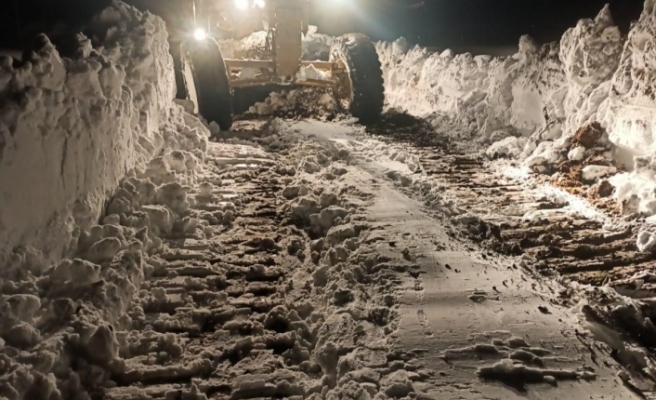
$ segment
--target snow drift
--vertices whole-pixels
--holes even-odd
[[[38,46],[17,64],[7,57],[0,58],[0,265],[7,265],[11,252],[18,247],[30,246],[42,252],[45,260],[55,260],[75,249],[78,233],[97,221],[107,195],[116,188],[119,181],[127,171],[148,161],[160,150],[164,142],[160,128],[166,124],[172,112],[174,89],[172,61],[168,53],[167,34],[162,20],[148,13],[144,14],[117,2],[93,19],[90,28],[96,37],[90,38],[78,34],[76,57],[64,59],[45,36],[41,37]],[[93,48],[91,39],[99,43]]]

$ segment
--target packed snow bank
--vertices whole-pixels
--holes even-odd
[[[632,171],[615,176],[611,182],[617,187],[616,197],[626,205],[628,210],[652,216],[656,213],[656,169],[654,159],[656,155],[656,99],[654,95],[656,88],[656,1],[647,0],[641,17],[631,30],[625,44],[619,66],[610,83],[609,99],[602,103],[603,116],[602,121],[607,127],[611,141],[617,145],[619,154],[624,160],[633,158]]]
[[[627,39],[623,38],[614,23],[608,6],[604,7],[595,19],[584,19],[565,33],[560,42],[539,46],[528,37],[521,37],[518,53],[511,57],[472,56],[468,54],[455,55],[449,50],[437,55],[419,47],[409,48],[404,39],[389,43],[378,43],[377,47],[383,65],[388,106],[434,121],[434,125],[443,125],[445,121],[455,127],[454,134],[491,146],[487,152],[489,157],[518,157],[535,172],[553,174],[563,162],[583,162],[593,156],[602,156],[607,162],[623,166],[632,171],[614,177],[609,181],[616,187],[615,196],[619,202],[636,204],[626,209],[653,215],[656,211],[653,205],[656,183],[649,159],[656,155],[655,133],[656,119],[655,75],[656,71],[656,0],[647,0],[641,17],[632,27]],[[606,142],[587,148],[571,148],[577,130],[594,123],[601,124]]]
[[[618,64],[621,51],[621,40],[619,31],[613,24],[609,9],[605,7],[594,20],[583,20],[565,34],[560,44],[555,43],[539,46],[527,35],[520,39],[519,52],[511,57],[473,56],[469,54],[454,54],[450,49],[438,54],[419,47],[409,48],[404,38],[391,43],[378,43],[377,47],[383,65],[388,106],[406,111],[421,117],[430,117],[436,114],[450,114],[459,126],[466,126],[470,135],[485,138],[500,130],[531,136],[539,132],[552,120],[559,121],[558,127],[541,140],[555,140],[565,128],[575,130],[595,112],[598,101],[591,106],[586,103],[594,92],[593,101],[603,98],[594,90],[611,77]]]
[[[115,2],[96,17],[89,26],[98,45],[92,48],[90,39],[79,33],[77,55],[74,59],[63,58],[45,36],[41,37],[39,46],[16,67],[10,58],[0,57],[0,265],[7,266],[11,252],[18,247],[30,246],[42,252],[45,260],[56,260],[74,249],[81,229],[89,228],[99,217],[106,197],[128,170],[144,164],[159,152],[166,140],[160,128],[170,123],[174,93],[174,79],[165,26],[162,20],[148,13],[144,14],[122,3]]]
[[[88,399],[117,384],[113,381],[130,372],[124,356],[128,346],[126,332],[137,326],[145,310],[132,302],[146,280],[164,261],[154,253],[172,253],[166,240],[199,234],[208,223],[203,218],[231,220],[229,209],[190,217],[188,210],[197,198],[206,198],[218,180],[199,181],[207,151],[209,131],[198,120],[173,103],[174,80],[164,24],[160,19],[115,1],[92,21],[91,28],[97,46],[92,48],[90,40],[80,35],[75,59],[63,59],[46,37],[41,38],[40,46],[16,68],[6,57],[0,65],[0,257],[0,398],[14,400],[75,398]],[[153,295],[162,297],[162,288]]]
[[[496,69],[506,70],[516,62],[512,59],[503,59],[480,56],[473,57],[469,54],[456,55],[448,49],[439,55],[418,47],[408,50],[405,40],[401,39],[393,43],[378,43],[378,49],[385,77],[386,100],[389,106],[422,117],[430,117],[436,114],[445,114],[454,120],[455,125],[466,127],[469,134],[480,131],[483,135],[508,124],[511,94],[510,81],[495,82],[499,89],[506,92],[506,96],[499,96],[500,104],[491,104],[487,100],[492,84],[489,78]],[[495,119],[502,121],[493,126],[485,124]],[[506,114],[503,118],[498,114]],[[497,72],[497,76],[504,75]]]
[[[610,92],[611,98],[607,103],[606,112],[603,120],[607,126],[612,140],[619,146],[641,155],[652,154],[656,152],[655,134],[656,108],[656,98],[654,97],[656,68],[656,50],[654,46],[656,42],[656,2],[652,0],[647,0],[641,17],[632,28],[624,47],[619,66],[612,79]]]

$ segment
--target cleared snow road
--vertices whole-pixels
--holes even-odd
[[[564,310],[552,306],[548,300],[554,295],[530,276],[498,259],[484,259],[478,254],[467,251],[447,236],[443,227],[423,212],[420,204],[395,191],[385,191],[371,210],[373,219],[386,226],[385,238],[404,238],[395,243],[402,248],[411,248],[411,257],[421,268],[422,274],[415,279],[406,278],[400,311],[401,318],[395,346],[418,356],[417,364],[428,367],[436,372],[435,379],[420,385],[432,398],[493,398],[504,399],[527,398],[554,399],[563,398],[582,399],[593,398],[620,399],[631,398],[626,389],[614,379],[615,369],[603,365],[603,361],[614,363],[607,354],[595,357],[592,343],[576,336],[577,321]],[[523,362],[535,370],[526,374],[517,363],[513,368],[496,364],[499,370],[495,380],[504,381],[505,385],[481,381],[476,373],[479,368],[488,368],[507,358]],[[595,372],[596,377],[588,381],[577,373],[552,382],[546,376],[555,374],[541,369]],[[391,249],[380,246],[381,253],[394,254]],[[546,307],[544,314],[539,307]]]
[[[639,398],[614,376],[621,368],[610,355],[610,349],[587,338],[576,316],[565,308],[554,306],[551,301],[562,287],[549,279],[539,278],[513,263],[512,259],[475,251],[446,233],[451,229],[425,211],[425,206],[404,194],[388,177],[408,171],[408,164],[388,160],[390,152],[377,147],[378,155],[354,158],[342,179],[371,194],[372,200],[365,209],[370,230],[360,238],[399,270],[407,269],[398,275],[402,282],[395,292],[398,302],[398,329],[389,336],[391,354],[397,354],[404,366],[393,374],[397,381],[411,380],[415,390],[432,398],[468,398],[611,399]],[[298,135],[330,142],[355,154],[363,145],[372,146],[371,140],[363,136],[361,128],[317,122],[299,122],[286,125],[280,134]]]

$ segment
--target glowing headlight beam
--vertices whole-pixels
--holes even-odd
[[[266,3],[265,4],[265,0],[254,0],[254,5],[259,8],[264,8]]]
[[[207,33],[204,29],[200,28],[199,28],[194,31],[194,38],[199,41],[203,41],[203,40],[207,39]]]
[[[249,6],[249,1],[247,0],[235,0],[235,7],[238,9],[242,10],[246,10]]]

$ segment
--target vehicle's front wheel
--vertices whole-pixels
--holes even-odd
[[[188,88],[189,95],[196,104],[200,115],[210,122],[216,122],[222,130],[230,130],[233,121],[232,112],[232,93],[229,82],[229,78],[225,64],[216,40],[209,38],[205,40],[190,43],[187,50],[187,58],[193,79],[193,88]]]
[[[334,63],[339,67],[334,71],[339,80],[336,96],[341,106],[346,109],[355,117],[365,124],[376,122],[381,116],[384,103],[384,85],[381,64],[375,46],[367,36],[362,34],[348,34],[335,40],[330,55],[330,61]]]

